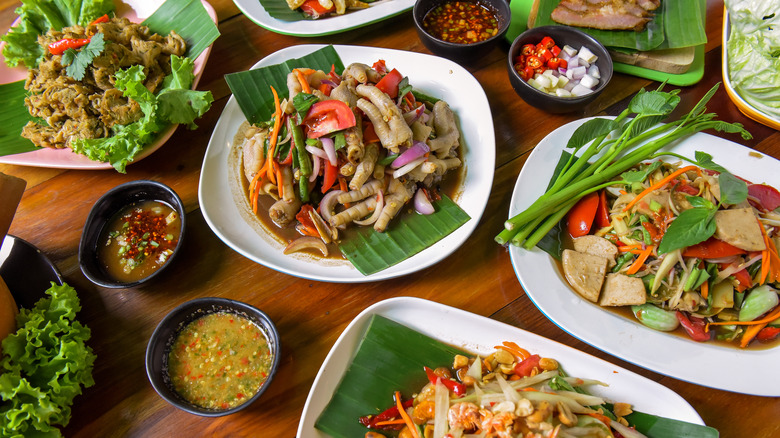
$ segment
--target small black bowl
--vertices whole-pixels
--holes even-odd
[[[183,203],[179,196],[169,187],[159,182],[147,180],[140,180],[122,184],[110,190],[96,201],[88,216],[83,229],[79,247],[79,263],[82,271],[89,280],[100,286],[108,288],[127,288],[137,286],[158,276],[173,262],[182,246],[185,237],[186,221],[186,216]],[[179,215],[181,228],[179,239],[173,253],[168,259],[166,263],[146,277],[136,281],[128,282],[120,281],[110,276],[99,260],[98,251],[98,245],[105,244],[99,241],[105,226],[123,209],[129,205],[150,200],[163,202],[172,208]]]
[[[154,389],[161,397],[174,406],[185,411],[199,416],[214,417],[228,415],[246,408],[258,399],[268,387],[279,366],[281,354],[281,347],[279,335],[275,326],[269,317],[262,311],[248,304],[224,298],[208,297],[191,300],[181,304],[164,317],[153,332],[146,349],[146,369],[147,375]],[[206,409],[192,404],[185,400],[173,389],[168,372],[168,354],[179,332],[191,322],[205,315],[218,312],[230,312],[247,318],[260,327],[265,334],[272,357],[271,367],[266,379],[254,395],[242,404],[232,408],[223,410]]]
[[[591,36],[575,28],[564,26],[542,26],[529,29],[518,36],[513,42],[508,53],[507,64],[510,83],[518,95],[529,104],[550,113],[566,113],[580,110],[596,99],[606,87],[613,75],[613,62],[606,48],[597,40]],[[546,93],[535,88],[521,78],[514,67],[514,62],[525,44],[538,44],[546,36],[551,37],[559,47],[570,46],[578,50],[584,46],[598,56],[596,63],[599,69],[601,78],[597,87],[589,94],[577,97],[560,97]]]
[[[423,20],[426,15],[435,8],[453,0],[417,0],[413,8],[414,23],[419,37],[428,50],[435,54],[452,60],[459,63],[472,63],[485,55],[503,39],[509,27],[511,19],[511,11],[508,0],[469,0],[480,4],[490,9],[497,16],[499,29],[496,35],[486,40],[471,44],[460,44],[445,41],[434,37],[423,28]]]

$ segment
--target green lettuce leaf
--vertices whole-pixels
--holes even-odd
[[[17,331],[2,341],[3,356],[0,366],[0,435],[6,437],[51,436],[56,437],[61,436],[57,426],[66,426],[70,420],[72,400],[85,388],[94,385],[92,370],[96,356],[86,342],[91,336],[90,329],[76,321],[76,313],[82,309],[75,289],[66,284],[59,286],[53,283],[46,293],[49,297],[39,300],[33,309],[21,309],[17,319]]]
[[[2,52],[8,66],[14,67],[22,63],[28,68],[35,68],[44,55],[43,48],[39,46],[37,40],[38,36],[44,34],[50,29],[59,29],[77,24],[86,25],[102,15],[112,13],[114,9],[113,0],[56,0],[52,1],[42,0],[22,0],[22,6],[15,11],[20,18],[20,22],[1,38],[7,43]]]

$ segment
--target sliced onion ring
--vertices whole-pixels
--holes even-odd
[[[321,200],[319,206],[320,213],[323,218],[329,225],[334,211],[337,201],[338,196],[345,193],[344,191],[340,190],[331,190],[325,194]]]
[[[323,150],[324,150],[331,165],[335,167],[338,166],[337,158],[334,141],[328,137],[320,137],[321,142],[323,146]]]
[[[319,175],[320,169],[320,158],[318,155],[314,154],[312,156],[312,172],[310,176],[309,177],[309,182],[314,182]]]
[[[414,199],[414,206],[416,211],[421,214],[425,215],[429,215],[435,213],[435,209],[423,189],[418,189],[415,194]]]
[[[319,250],[325,258],[328,254],[328,248],[322,240],[311,236],[303,236],[292,241],[284,248],[284,254],[288,254],[308,249],[312,249]]]
[[[427,160],[427,157],[420,157],[397,169],[392,173],[393,178],[397,179],[413,170],[415,168]]]
[[[323,159],[329,159],[326,153],[323,149],[310,145],[308,145],[304,148],[313,155]]]
[[[430,149],[427,144],[419,141],[415,141],[411,147],[405,151],[397,158],[391,163],[391,167],[396,169],[400,168],[413,161],[421,157],[430,151]]]
[[[380,189],[377,193],[377,202],[373,214],[369,218],[362,220],[356,220],[352,223],[363,226],[370,225],[376,222],[381,214],[381,212],[384,207],[384,199],[383,190]]]

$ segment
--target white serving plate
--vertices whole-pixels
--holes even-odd
[[[445,258],[462,244],[474,230],[485,208],[492,184],[495,164],[495,138],[491,112],[485,93],[478,81],[464,68],[446,59],[418,53],[362,46],[334,46],[345,66],[355,61],[370,64],[379,59],[385,60],[388,67],[398,69],[416,89],[447,101],[456,115],[462,133],[461,144],[464,149],[464,164],[466,172],[459,195],[453,199],[471,218],[468,222],[440,241],[412,257],[378,273],[364,276],[347,261],[315,259],[307,255],[298,253],[287,255],[282,254],[284,246],[273,237],[260,235],[243,219],[233,200],[228,181],[228,154],[234,135],[245,118],[233,96],[229,100],[214,130],[204,157],[199,186],[199,201],[206,221],[219,238],[232,248],[249,259],[273,269],[293,276],[322,281],[343,283],[376,281],[401,276],[426,268]],[[280,50],[259,61],[253,68],[276,64],[292,58],[297,58],[324,47],[321,45],[299,45]]]
[[[251,20],[260,26],[273,32],[288,35],[304,37],[310,37],[334,34],[364,26],[398,15],[414,7],[415,0],[380,0],[370,4],[369,8],[349,10],[344,15],[335,15],[313,20],[285,21],[271,17],[258,0],[233,0],[237,7]]]
[[[591,392],[608,400],[632,403],[634,410],[697,424],[704,424],[697,412],[680,396],[666,387],[625,369],[570,347],[503,323],[462,310],[419,298],[401,297],[378,302],[360,313],[347,327],[330,350],[313,383],[303,410],[298,428],[297,436],[309,438],[324,438],[329,436],[315,429],[315,422],[330,400],[352,359],[373,315],[383,316],[433,338],[483,356],[495,350],[494,346],[506,341],[512,341],[531,352],[556,359],[571,376],[597,379],[610,385],[604,388],[592,388]],[[356,413],[356,419],[362,413]]]
[[[774,375],[780,360],[780,348],[742,350],[735,348],[697,342],[680,336],[656,331],[604,309],[582,298],[571,289],[551,257],[537,248],[529,251],[510,245],[510,259],[521,285],[535,305],[551,320],[568,333],[595,347],[624,360],[665,375],[704,386],[742,393],[765,396],[780,396],[780,380],[766,377]],[[691,158],[698,149],[713,156],[715,162],[722,165],[735,175],[744,177],[755,183],[765,183],[780,188],[780,162],[736,143],[704,133],[698,133],[666,149]],[[538,183],[549,181],[562,150],[576,128],[588,119],[584,119],[565,124],[544,138],[531,153],[516,182],[509,212],[510,217],[516,215],[543,193],[546,185]]]
[[[113,169],[111,163],[94,161],[69,149],[41,148],[33,151],[12,155],[0,156],[0,163],[37,167],[68,169]],[[126,0],[117,4],[117,16],[127,18],[134,22],[139,22],[150,16],[165,0]],[[137,162],[150,155],[161,147],[174,133],[178,125],[170,125],[164,131],[160,132],[154,143],[147,145],[133,160],[130,164]],[[27,77],[27,68],[18,66],[14,68],[6,66],[4,58],[0,55],[0,80],[2,84],[23,80]],[[195,89],[201,77],[212,47],[210,44],[194,61],[194,78],[192,88]],[[217,23],[217,16],[213,7],[205,0],[201,0],[211,18]],[[3,41],[0,45],[0,53],[5,43]]]

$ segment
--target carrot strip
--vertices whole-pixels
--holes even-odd
[[[780,317],[780,306],[777,306],[774,310],[769,313],[763,318],[758,320],[746,321],[723,321],[711,322],[707,325],[746,325],[751,326],[766,325],[771,322]]]
[[[651,254],[656,246],[651,245],[647,246],[632,264],[626,272],[627,275],[632,275],[638,272],[644,263]]]
[[[280,198],[284,198],[284,186],[282,183],[282,172],[280,167],[277,167],[276,171],[276,175],[278,183],[277,187],[278,189],[278,194]]]
[[[302,92],[309,94],[311,94],[311,88],[308,82],[305,77],[304,73],[299,69],[294,69],[295,74],[302,88]]]
[[[406,425],[410,432],[413,438],[420,438],[417,428],[414,424],[411,419],[408,415],[403,407],[401,400],[401,395],[399,391],[395,391],[395,396],[397,408]]]
[[[395,425],[400,425],[405,424],[404,420],[402,419],[398,419],[394,420],[390,420],[377,422],[375,424],[376,426]]]
[[[632,207],[642,198],[648,194],[662,187],[667,183],[676,177],[688,171],[694,170],[701,174],[701,170],[696,166],[688,166],[681,168],[654,184],[640,193],[623,208],[623,211],[628,211]]]
[[[709,285],[708,281],[704,281],[701,286],[700,293],[703,299],[708,299]]]
[[[530,356],[530,353],[526,350],[520,347],[516,343],[508,341],[504,341],[501,346],[496,346],[493,348],[505,350],[514,356],[519,358],[523,360]]]

